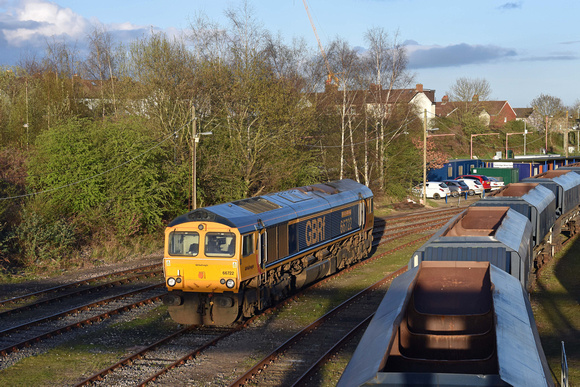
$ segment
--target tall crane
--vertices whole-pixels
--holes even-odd
[[[326,83],[331,84],[333,79],[338,87],[339,84],[339,80],[337,76],[332,72],[325,52],[318,35],[312,18],[307,5],[306,0],[302,0],[304,5],[309,19],[315,35],[317,42],[325,63],[327,70],[327,78]]]

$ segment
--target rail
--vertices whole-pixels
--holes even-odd
[[[564,387],[569,387],[568,370],[567,356],[566,355],[564,341],[562,341],[561,344],[561,386]]]
[[[313,331],[337,316],[340,312],[351,306],[361,298],[366,297],[372,292],[406,271],[408,267],[404,266],[382,278],[382,279],[349,298],[309,325],[305,327],[269,354],[229,385],[229,387],[242,387],[250,384],[254,378],[265,370],[291,347],[296,344],[299,340],[302,340]],[[292,384],[303,383],[306,378],[314,371],[310,368],[299,377],[297,382]],[[359,328],[364,323],[368,322],[370,317],[374,312],[362,318],[357,324],[355,328]],[[346,337],[350,337],[354,331],[351,329],[337,341],[340,342]],[[324,359],[330,356],[327,350],[324,355],[315,362],[315,366]]]

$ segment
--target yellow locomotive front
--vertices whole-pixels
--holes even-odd
[[[238,315],[239,308],[240,266],[239,268],[240,235],[236,229],[223,224],[211,222],[189,221],[167,228],[165,232],[164,274],[167,287],[170,292],[163,299],[169,310],[170,315],[175,321],[186,324],[224,325],[235,321]]]

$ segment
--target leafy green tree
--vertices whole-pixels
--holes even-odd
[[[174,176],[180,176],[181,172],[174,173],[166,168],[166,151],[159,146],[138,117],[114,122],[96,122],[85,119],[71,119],[58,125],[40,135],[36,144],[37,150],[29,161],[29,188],[39,193],[31,204],[46,219],[55,221],[64,217],[70,218],[75,217],[80,223],[94,221],[93,216],[98,215],[121,237],[153,230],[160,226],[168,207],[167,203],[173,201],[180,188],[172,190]],[[38,205],[35,201],[43,203]]]
[[[280,55],[290,55],[292,49],[270,39],[261,39],[266,35],[253,18],[253,14],[245,2],[239,9],[230,9],[226,14],[230,23],[230,28],[223,28],[202,18],[197,20],[192,27],[192,34],[197,54],[194,102],[200,118],[200,132],[212,131],[213,135],[203,138],[199,144],[199,197],[205,203],[215,203],[277,190],[303,182],[308,183],[319,178],[310,149],[302,147],[306,137],[312,133],[314,109],[305,102],[300,89],[302,83],[296,79],[298,71],[289,68],[288,62],[280,63]]]
[[[310,152],[301,148],[305,135],[311,124],[312,109],[302,105],[300,93],[281,80],[276,79],[268,69],[256,63],[256,68],[245,74],[234,73],[231,84],[224,85],[227,89],[216,95],[217,99],[211,118],[206,119],[202,124],[203,131],[212,131],[214,135],[203,138],[200,142],[204,156],[200,157],[199,165],[203,170],[200,175],[201,192],[212,193],[205,196],[206,202],[213,203],[254,195],[279,189],[305,179],[307,183],[312,181],[312,176],[304,176],[305,171],[315,171],[309,167],[313,162]]]

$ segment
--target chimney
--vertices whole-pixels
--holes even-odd
[[[329,82],[326,82],[325,85],[325,93],[330,93],[337,92],[338,90],[338,86]]]
[[[442,98],[442,104],[445,104],[449,102],[449,97],[446,95],[445,94]]]
[[[476,93],[473,97],[473,102],[479,102],[479,95],[477,94]]]
[[[423,92],[423,84],[416,84],[416,91],[419,92]]]
[[[381,90],[380,85],[372,83],[370,85],[370,91],[373,92],[377,92]]]

